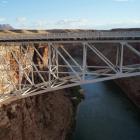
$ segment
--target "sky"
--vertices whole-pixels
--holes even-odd
[[[140,0],[0,0],[0,24],[9,24],[15,28],[36,29],[91,29],[100,29],[123,28],[139,28],[140,26]]]

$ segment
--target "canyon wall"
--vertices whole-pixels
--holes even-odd
[[[124,92],[129,98],[135,104],[139,107],[140,107],[140,76],[135,76],[137,77],[133,77],[118,79],[114,80],[114,81]],[[121,44],[111,43],[98,43],[94,44],[93,42],[94,47],[100,51],[105,56],[114,64],[116,63],[116,47],[117,47]],[[124,47],[124,54],[123,59],[124,57],[123,65],[140,64],[140,58],[131,51],[125,46]],[[67,49],[72,56],[76,58],[79,57],[82,59],[82,48],[80,43],[74,44],[70,43],[72,44],[64,44],[67,48]],[[88,48],[87,63],[89,66],[96,65],[101,66],[106,64],[94,53],[89,49]],[[130,44],[138,50],[140,51],[140,44],[138,43],[132,43],[134,44]]]
[[[42,95],[35,96],[20,100],[13,103],[5,106],[3,105],[0,109],[0,140],[57,140],[64,140],[69,137],[68,136],[71,131],[71,129],[73,121],[73,107],[71,102],[69,98],[64,95],[65,91],[64,90],[49,93],[45,93]]]
[[[140,76],[136,76],[136,77],[123,78],[114,80],[116,84],[118,84],[120,87],[129,98],[135,104],[139,107],[140,107]],[[115,57],[114,57],[116,54],[116,50],[114,49],[115,45],[116,44],[106,44],[108,43],[100,45],[98,44],[94,46],[99,50],[113,63],[115,63]],[[123,65],[130,65],[134,63],[135,64],[140,64],[140,58],[137,56],[124,46],[124,60]],[[88,64],[91,65],[93,64],[102,65],[102,61],[98,58],[98,56],[91,54],[92,55],[88,55]],[[140,51],[140,44],[136,43],[134,44],[130,44],[138,50]]]
[[[68,95],[72,92],[69,90],[66,91],[64,88],[64,90],[60,90],[53,92],[43,93],[45,94],[29,97],[21,100],[15,101],[6,105],[3,104],[0,109],[0,140],[66,140],[70,138],[74,121],[74,112],[75,112],[71,97]],[[10,67],[10,72],[6,75],[5,71],[5,78],[8,82],[8,75],[10,74],[12,82],[16,85],[19,81],[19,79],[22,79],[22,83],[27,82],[24,74],[19,78],[19,66],[11,52],[14,52],[16,55],[17,59],[19,59],[26,68],[27,66],[26,73],[30,76],[30,72],[32,68],[30,63],[25,56],[29,54],[29,55],[37,66],[39,70],[48,70],[48,46],[39,46],[38,44],[34,44],[34,47],[38,50],[41,55],[43,59],[38,58],[37,53],[33,49],[29,49],[24,46],[26,53],[21,51],[19,46],[14,46],[11,51],[9,47],[8,51],[1,47],[0,50],[7,51],[0,54],[5,57],[5,58]],[[37,74],[34,74],[34,79],[36,83],[39,83],[39,78]],[[48,74],[42,75],[44,78],[48,78]],[[9,93],[14,88],[7,88]],[[3,87],[0,93],[5,92]],[[5,62],[0,64],[0,66],[4,65]],[[2,81],[0,81],[2,86],[3,86]],[[0,74],[3,75],[3,73]],[[8,70],[9,66],[7,69]]]

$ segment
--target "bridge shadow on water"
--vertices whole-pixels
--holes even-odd
[[[85,92],[85,99],[84,101],[80,103],[77,113],[77,118],[76,129],[75,131],[73,140],[140,140],[140,110],[136,108],[136,107],[125,95],[122,91],[116,84],[111,81],[107,81],[107,82],[94,83],[94,84],[81,85]],[[86,78],[90,78],[92,77],[88,77]]]

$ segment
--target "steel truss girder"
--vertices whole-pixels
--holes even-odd
[[[0,62],[0,73],[6,75],[10,81],[8,80],[3,82],[2,77],[0,83],[2,88],[0,92],[1,92],[0,97],[0,103],[4,103],[19,99],[43,93],[56,90],[76,86],[82,84],[92,83],[125,77],[136,76],[140,75],[140,63],[138,64],[124,65],[124,55],[125,53],[124,48],[128,48],[133,54],[137,56],[140,62],[140,51],[136,49],[126,41],[116,42],[117,46],[115,46],[116,52],[115,64],[105,56],[103,52],[99,50],[97,46],[96,47],[96,42],[89,42],[81,42],[81,46],[78,47],[82,49],[80,63],[76,60],[75,56],[69,52],[69,48],[64,45],[57,43],[52,42],[46,43],[39,43],[39,47],[37,49],[34,45],[34,43],[21,43],[20,46],[12,44],[11,46],[7,45],[3,46],[7,51],[7,48],[12,56],[12,58],[18,67],[16,70],[13,70],[12,64],[6,64],[6,62],[5,54],[0,53],[0,57],[4,59],[4,64]],[[48,49],[48,54],[47,62],[47,69],[41,69],[38,64],[33,61],[33,56],[31,57],[29,50],[32,50],[33,55],[35,52],[38,61],[43,63],[44,59],[42,55],[38,50],[41,46]],[[89,66],[87,62],[88,61],[88,57],[91,53],[97,57],[102,61],[104,65],[96,65],[94,64]],[[18,77],[17,83],[11,77],[14,75],[10,74],[14,71]],[[86,76],[88,75],[92,76],[92,79],[87,79]],[[14,47],[19,49],[18,53],[15,51]],[[23,60],[27,61],[26,64]],[[76,50],[78,48],[72,48]],[[21,59],[19,55],[22,55]],[[89,69],[93,69],[90,72]],[[38,79],[35,79],[37,75]],[[37,82],[35,81],[41,79]],[[9,89],[9,87],[13,87]]]

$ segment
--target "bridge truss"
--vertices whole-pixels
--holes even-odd
[[[83,84],[99,82],[114,79],[120,78],[140,75],[140,48],[134,47],[136,43],[140,43],[140,40],[79,40],[73,41],[69,40],[65,41],[43,41],[36,41],[6,42],[2,42],[0,46],[1,51],[0,56],[0,76],[1,74],[0,83],[0,102],[4,103],[23,98],[55,90],[62,89],[79,85]],[[105,53],[104,49],[109,50],[109,53]],[[88,79],[87,76],[92,76],[93,78]]]

